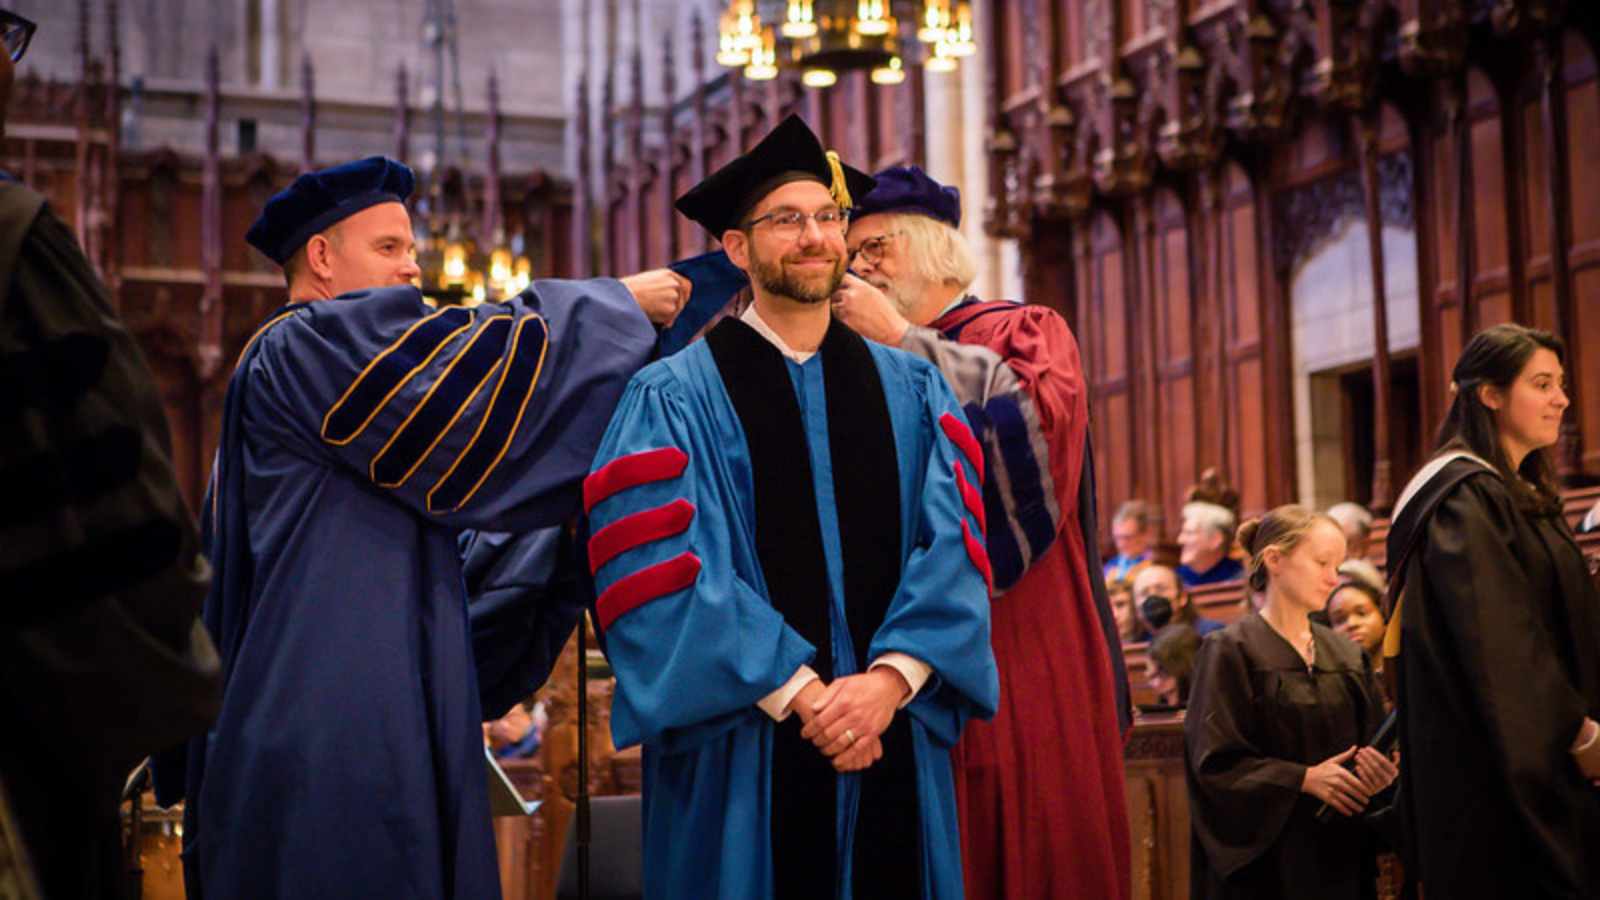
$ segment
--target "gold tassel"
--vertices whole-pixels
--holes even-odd
[[[830,188],[830,193],[834,201],[841,209],[848,210],[854,207],[847,185],[845,175],[839,155],[834,150],[828,150],[825,155],[830,165],[832,182]]]
[[[1383,645],[1383,656],[1387,659],[1396,659],[1401,651],[1402,631],[1402,617],[1404,592],[1396,600],[1395,605],[1385,629]]]

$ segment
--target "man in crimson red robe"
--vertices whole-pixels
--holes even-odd
[[[954,751],[966,892],[968,900],[1079,897],[1127,898],[1131,893],[1129,838],[1121,750],[1128,721],[1126,681],[1117,633],[1099,563],[1092,465],[1088,441],[1088,393],[1075,340],[1062,316],[1043,306],[976,299],[966,291],[976,275],[972,253],[959,232],[960,194],[912,166],[880,172],[875,189],[853,210],[847,242],[852,254],[851,273],[832,301],[836,317],[867,338],[926,357],[945,374],[984,450],[987,547],[993,573],[992,642],[1001,681],[1000,709],[992,722],[972,722]]]

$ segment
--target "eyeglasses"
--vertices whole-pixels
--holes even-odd
[[[19,61],[26,51],[37,26],[34,22],[12,12],[0,9],[0,42],[4,43],[5,51],[13,62]]]
[[[834,206],[809,214],[794,210],[780,210],[752,220],[746,228],[753,229],[757,224],[768,223],[774,235],[785,240],[798,240],[804,232],[808,220],[813,220],[825,236],[842,236],[846,229],[848,220],[845,211]]]
[[[850,254],[850,261],[852,265],[858,257],[867,263],[875,266],[881,263],[885,254],[888,241],[892,238],[898,236],[899,232],[890,232],[866,240]]]

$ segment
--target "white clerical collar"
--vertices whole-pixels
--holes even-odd
[[[740,319],[755,330],[777,348],[783,356],[797,363],[802,365],[815,355],[817,351],[798,351],[791,348],[785,342],[757,313],[756,305],[752,302],[740,316]]]

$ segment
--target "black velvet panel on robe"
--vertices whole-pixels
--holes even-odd
[[[778,350],[746,324],[730,317],[711,329],[706,338],[745,435],[753,470],[757,551],[772,606],[819,652],[812,666],[826,681],[834,678],[834,646],[825,557],[804,423],[785,362]],[[883,620],[900,578],[899,478],[891,423],[878,371],[862,338],[834,322],[822,345],[830,451],[843,557],[846,616],[856,672],[861,670],[873,634]],[[792,716],[776,728],[773,753],[771,828],[776,898],[834,897],[837,890],[837,775],[819,749],[799,737],[799,717]],[[920,897],[917,796],[909,724],[900,714],[883,737],[885,756],[864,775],[852,857],[855,897]]]
[[[1521,510],[1498,475],[1481,469],[1449,492],[1429,516],[1407,509],[1390,533],[1391,554],[1418,530],[1415,553],[1407,566],[1399,676],[1402,744],[1400,797],[1404,858],[1430,898],[1600,898],[1600,792],[1585,781],[1568,752],[1584,715],[1600,719],[1600,605],[1581,554],[1564,519]]]

